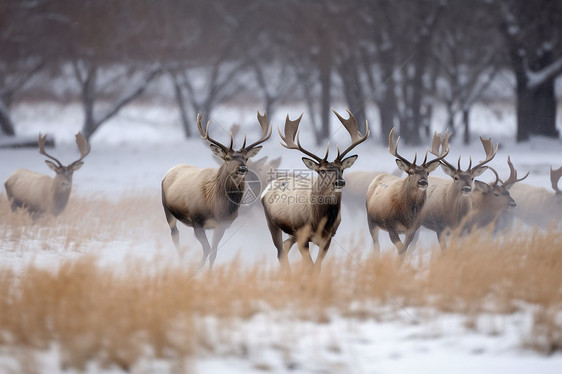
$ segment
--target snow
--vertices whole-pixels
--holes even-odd
[[[328,323],[299,320],[290,315],[259,314],[247,320],[238,321],[229,337],[212,352],[203,352],[185,366],[199,373],[295,372],[388,373],[415,372],[422,373],[526,372],[559,373],[562,367],[561,353],[548,357],[523,348],[521,343],[530,328],[531,311],[505,315],[479,315],[475,328],[466,327],[466,316],[412,309],[406,313],[395,306],[381,313],[381,318],[361,320],[331,314]],[[203,167],[215,167],[216,163],[207,146],[198,137],[184,141],[176,107],[135,104],[124,109],[97,132],[91,140],[92,151],[85,160],[85,164],[74,176],[73,194],[80,196],[100,195],[117,200],[130,193],[144,192],[159,198],[161,178],[175,164],[188,163]],[[513,140],[515,120],[513,111],[498,107],[477,105],[471,114],[475,133],[499,141],[501,145],[493,164],[502,177],[509,175],[508,154],[521,175],[531,170],[527,183],[550,188],[549,166],[558,167],[562,164],[560,153],[562,141],[539,137],[519,146]],[[20,136],[35,136],[39,132],[53,134],[58,146],[51,151],[64,163],[72,161],[80,156],[73,139],[82,122],[81,106],[77,104],[31,103],[15,107],[14,118]],[[239,258],[246,262],[261,261],[276,263],[275,252],[261,211],[250,213],[242,213],[225,234],[218,252],[217,263],[224,263]],[[177,257],[162,213],[161,224],[149,233],[141,233],[140,238],[126,237],[115,240],[97,253],[103,263],[111,266],[125,259],[144,258],[176,262]],[[54,244],[50,250],[43,250],[40,243],[30,243],[23,249],[13,248],[10,243],[0,243],[1,265],[20,269],[31,262],[47,267],[55,266],[64,259],[82,256],[82,252],[57,250]],[[213,115],[210,133],[222,140],[226,139],[224,131],[234,123],[240,123],[250,139],[259,136],[256,108],[249,106],[221,107]],[[349,243],[370,243],[363,215],[344,209],[341,225],[327,256],[347,256]],[[394,161],[380,141],[380,135],[373,131],[374,138],[356,148],[359,158],[351,170],[394,171]],[[50,172],[35,149],[0,149],[0,180],[5,181],[16,168],[25,168],[46,173]],[[282,168],[288,170],[295,168],[304,169],[300,154],[282,149],[275,132],[258,157],[283,155]],[[54,344],[49,350],[30,353],[40,373],[59,372],[59,348]],[[470,154],[475,161],[484,158],[483,150],[475,134],[471,146],[459,145],[460,137],[454,140],[449,158],[454,161],[460,154],[465,164]],[[176,364],[152,359],[147,355],[131,372],[172,372]],[[0,349],[0,370],[15,371],[23,358],[5,347]],[[275,126],[281,126],[287,113],[294,118],[305,110],[295,105],[280,108],[271,120]],[[331,154],[335,156],[335,146],[346,147],[349,141],[339,129],[334,116]],[[415,251],[413,256],[424,256],[423,248],[435,243],[434,234],[423,230],[420,236],[421,249]],[[196,243],[192,230],[180,226],[180,243]],[[399,152],[407,157],[424,151],[424,146],[415,148],[400,144]],[[315,150],[310,133],[304,129],[300,137],[305,147]],[[436,110],[435,130],[441,131],[445,110]],[[217,321],[209,316],[205,322],[210,335]],[[381,248],[393,251],[385,235],[381,235]],[[200,256],[198,244],[183,262]],[[375,109],[369,108],[367,112],[372,128],[377,129],[376,118],[370,118]],[[102,370],[93,363],[86,372],[98,372]],[[298,251],[293,251],[290,261],[300,261]],[[305,127],[310,123],[305,112],[302,123]],[[111,367],[103,372],[122,372]],[[492,180],[491,174],[481,179]],[[439,169],[434,175],[444,175]],[[97,247],[93,237],[92,248]]]

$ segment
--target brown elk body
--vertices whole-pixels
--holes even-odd
[[[429,178],[430,186],[427,191],[427,199],[422,212],[422,225],[427,228],[436,232],[439,241],[442,248],[446,246],[445,242],[442,237],[444,230],[454,230],[460,225],[464,218],[472,210],[472,194],[474,187],[474,178],[482,174],[487,168],[486,164],[492,160],[497,152],[498,146],[494,149],[491,139],[480,138],[486,154],[485,160],[472,167],[472,160],[466,170],[462,170],[461,165],[461,158],[459,157],[457,167],[449,163],[444,159],[441,160],[441,169],[453,179],[446,179],[434,177]],[[431,153],[438,156],[439,148],[442,145],[443,140],[440,134],[435,134],[433,140]]]
[[[45,214],[56,215],[60,214],[66,207],[71,193],[73,173],[83,165],[82,161],[91,150],[86,140],[80,132],[76,136],[76,142],[81,154],[80,158],[66,166],[62,164],[59,160],[46,152],[44,148],[47,135],[43,136],[39,135],[39,153],[55,161],[55,163],[48,160],[44,162],[57,173],[54,178],[25,169],[18,169],[8,178],[4,184],[8,199],[10,201],[12,212],[19,208],[26,209],[35,218],[39,217]]]
[[[177,220],[193,228],[196,237],[203,247],[203,257],[201,261],[201,267],[209,259],[211,269],[216,258],[218,245],[225,231],[237,216],[239,206],[245,190],[245,176],[248,170],[246,165],[249,158],[255,156],[262,147],[258,145],[268,140],[272,132],[265,113],[262,117],[258,111],[258,120],[262,129],[262,135],[260,139],[251,145],[246,146],[246,138],[241,149],[237,151],[233,150],[233,137],[230,138],[230,146],[226,147],[209,136],[209,126],[203,131],[200,113],[197,118],[198,126],[202,138],[209,141],[211,149],[215,155],[222,159],[223,163],[218,169],[212,168],[202,169],[189,165],[177,165],[168,171],[162,181],[162,202],[166,218],[171,230],[172,239],[179,253],[182,254],[179,243],[179,232],[177,228]],[[206,234],[205,229],[214,229],[212,245],[209,244]]]
[[[367,218],[369,229],[373,242],[373,247],[376,252],[380,252],[380,246],[378,241],[379,229],[387,231],[391,240],[398,250],[399,255],[403,258],[421,223],[421,212],[425,203],[428,184],[428,174],[437,168],[440,160],[448,154],[448,147],[442,151],[442,155],[430,161],[427,161],[427,152],[424,161],[421,165],[416,165],[416,157],[412,163],[398,154],[397,149],[399,138],[394,143],[394,128],[389,135],[389,151],[395,158],[399,169],[407,173],[407,178],[402,178],[389,174],[383,174],[376,177],[369,186],[366,198]],[[399,234],[405,234],[404,243],[400,239]]]
[[[273,242],[278,252],[277,256],[280,264],[288,269],[287,255],[292,246],[297,243],[302,256],[309,267],[315,266],[315,273],[320,271],[322,262],[329,248],[332,238],[336,232],[341,220],[341,191],[345,185],[342,172],[353,165],[358,155],[343,157],[356,146],[367,139],[369,131],[367,122],[365,136],[360,136],[356,121],[350,111],[347,121],[334,111],[336,115],[350,134],[353,143],[342,153],[338,152],[336,159],[332,162],[328,161],[329,145],[325,157],[321,158],[303,148],[300,143],[297,131],[302,116],[292,122],[287,115],[285,126],[284,136],[280,134],[283,141],[282,145],[289,149],[297,149],[311,158],[303,157],[302,159],[306,167],[318,174],[306,180],[306,184],[302,185],[302,180],[292,177],[279,178],[271,182],[262,194],[261,200],[263,205],[266,218]],[[309,250],[310,241],[319,246],[318,256],[314,265]],[[288,239],[282,241],[282,231],[289,235]]]
[[[527,184],[517,184],[510,187],[509,191],[511,195],[517,203],[517,207],[506,214],[508,223],[512,223],[513,219],[516,218],[531,226],[536,226],[543,229],[547,229],[550,225],[562,223],[562,192],[557,185],[562,175],[562,167],[555,169],[550,168],[550,176],[552,190]]]

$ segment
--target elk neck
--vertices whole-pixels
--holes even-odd
[[[472,200],[470,195],[463,195],[455,187],[455,191],[449,190],[447,195],[445,199],[445,206],[447,206],[455,220],[457,224],[467,215],[472,208]]]
[[[66,178],[62,176],[58,175],[52,180],[51,186],[52,190],[52,198],[51,213],[56,216],[62,212],[65,208],[68,202],[69,198],[71,192],[72,182],[68,182]]]
[[[322,219],[325,219],[324,231],[330,232],[333,231],[334,225],[337,222],[340,215],[341,205],[341,199],[342,195],[341,191],[335,192],[332,186],[333,182],[326,183],[322,183],[321,178],[317,177],[310,194],[312,203],[313,230],[317,228],[315,226],[321,223]]]
[[[207,197],[215,204],[214,209],[218,216],[224,218],[229,217],[236,212],[242,199],[245,187],[244,177],[239,177],[225,166],[227,164],[223,164],[217,171],[214,177],[210,180],[208,182],[205,187]]]
[[[407,177],[402,183],[402,192],[400,195],[401,200],[398,205],[403,207],[410,217],[417,217],[421,211],[425,203],[427,194],[427,189],[421,191],[417,186],[417,182],[415,179]]]

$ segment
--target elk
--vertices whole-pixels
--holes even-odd
[[[47,160],[45,162],[49,168],[56,172],[55,178],[25,169],[18,169],[8,178],[4,184],[8,199],[11,205],[11,210],[14,211],[18,208],[22,208],[26,210],[31,214],[33,218],[37,218],[45,214],[49,214],[55,216],[59,215],[65,208],[68,202],[71,191],[73,173],[83,165],[83,159],[90,153],[90,146],[83,136],[80,132],[75,135],[77,145],[81,155],[79,159],[65,166],[56,158],[45,151],[45,143],[47,135],[42,136],[39,133],[38,143],[39,153],[53,160],[54,162]]]
[[[162,181],[162,203],[167,221],[171,231],[172,240],[179,254],[183,254],[180,249],[177,225],[178,220],[188,226],[193,227],[195,235],[202,246],[203,254],[200,266],[204,265],[209,257],[209,264],[211,270],[216,258],[218,245],[225,231],[238,215],[238,211],[245,189],[245,177],[248,170],[247,163],[249,158],[254,157],[262,148],[261,144],[270,138],[272,131],[265,112],[263,116],[258,112],[257,116],[262,132],[260,139],[250,145],[246,145],[246,135],[241,150],[233,150],[233,136],[230,134],[230,143],[228,147],[213,139],[209,133],[209,121],[204,132],[201,122],[201,113],[197,117],[197,124],[202,139],[208,141],[212,152],[224,161],[218,169],[210,168],[203,169],[189,165],[179,165],[175,166],[167,172]],[[209,245],[205,230],[214,229],[212,245]]]
[[[370,184],[376,176],[385,173],[381,171],[375,171],[362,170],[350,172],[346,176],[346,187],[343,193],[343,203],[353,215],[357,214],[357,212],[365,209],[365,200],[368,188]]]
[[[511,195],[517,203],[517,207],[509,212],[506,217],[508,221],[513,221],[513,218],[517,218],[531,226],[536,226],[545,229],[553,223],[559,224],[562,218],[562,192],[558,186],[559,181],[562,176],[562,167],[555,169],[550,168],[550,178],[552,191],[542,187],[538,187],[527,184],[519,184],[508,187]]]
[[[396,157],[396,163],[399,169],[408,174],[404,179],[391,174],[381,174],[372,181],[367,192],[366,203],[368,227],[373,241],[373,248],[376,253],[380,253],[380,246],[378,241],[379,229],[387,231],[391,240],[396,247],[402,260],[421,223],[421,212],[426,200],[426,193],[428,185],[428,174],[436,169],[440,162],[449,152],[447,140],[444,142],[445,148],[440,156],[430,161],[427,160],[427,151],[422,165],[416,165],[417,153],[412,163],[398,153],[399,136],[394,142],[394,127],[389,134],[389,153]],[[404,232],[405,239],[403,243],[398,236]]]
[[[461,169],[461,156],[459,156],[457,168],[443,158],[440,162],[442,170],[452,179],[445,179],[434,177],[429,177],[430,185],[427,191],[427,198],[422,213],[422,226],[436,232],[441,248],[445,248],[446,244],[442,236],[443,232],[448,229],[453,230],[458,227],[463,219],[472,210],[472,193],[474,186],[474,178],[480,175],[487,170],[487,165],[495,156],[498,149],[498,143],[494,149],[491,139],[480,138],[486,155],[484,160],[473,167],[471,158],[467,170]],[[431,153],[439,157],[439,146],[447,147],[441,135],[436,133],[433,139]]]
[[[469,231],[475,228],[481,228],[497,222],[503,212],[514,209],[517,205],[515,201],[510,194],[509,190],[514,184],[523,180],[528,177],[529,173],[521,178],[517,179],[517,172],[508,156],[507,162],[510,169],[510,174],[508,178],[505,182],[500,179],[496,170],[490,167],[489,168],[496,176],[495,182],[490,183],[486,183],[476,180],[475,183],[475,189],[471,195],[472,205],[472,210],[467,216],[463,223],[463,232]]]
[[[359,133],[357,123],[351,112],[347,110],[349,117],[345,119],[332,109],[349,134],[352,142],[342,153],[337,148],[337,156],[332,162],[328,161],[330,146],[328,145],[324,159],[301,147],[298,130],[302,115],[298,119],[293,121],[287,116],[284,129],[284,136],[278,128],[282,140],[281,145],[288,149],[295,149],[306,155],[302,160],[306,167],[318,174],[311,178],[307,178],[305,186],[301,185],[302,181],[295,176],[281,177],[272,181],[263,192],[261,198],[268,226],[274,245],[277,250],[277,257],[282,267],[290,270],[287,256],[289,251],[296,242],[305,262],[309,268],[313,267],[316,274],[320,271],[322,262],[328,251],[331,241],[337,230],[341,219],[341,192],[345,185],[343,174],[344,170],[352,166],[358,156],[354,155],[345,157],[355,147],[366,140],[369,134],[368,122],[363,136]],[[319,246],[318,255],[315,264],[312,260],[309,250],[310,241]],[[282,242],[282,231],[290,236]]]

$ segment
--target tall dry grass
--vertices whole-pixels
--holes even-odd
[[[154,232],[154,227],[165,227],[165,222],[158,194],[140,191],[132,193],[125,193],[117,199],[111,199],[103,195],[83,196],[71,195],[69,202],[65,210],[57,217],[46,215],[35,220],[22,208],[12,213],[5,194],[0,198],[0,241],[3,250],[24,252],[35,248],[39,242],[42,250],[59,252],[70,251],[79,251],[83,249],[85,241],[108,242],[122,239],[125,235],[128,239],[138,237],[139,241],[144,239],[146,235]]]
[[[512,313],[531,307],[536,309],[531,333],[521,343],[546,353],[561,350],[562,325],[559,319],[562,306],[562,237],[559,232],[530,231],[495,238],[476,234],[453,241],[446,252],[435,250],[428,261],[401,264],[393,253],[378,258],[364,255],[368,248],[356,247],[346,256],[328,256],[319,277],[311,278],[297,266],[289,276],[275,265],[231,263],[215,267],[212,273],[151,260],[131,261],[118,268],[100,264],[95,256],[88,254],[62,261],[59,266],[45,269],[31,264],[18,271],[8,268],[0,269],[0,345],[45,349],[56,343],[62,352],[62,366],[83,369],[92,359],[103,365],[116,365],[127,370],[146,354],[179,361],[203,350],[213,350],[217,342],[213,336],[235,328],[234,321],[249,318],[259,313],[285,313],[293,317],[327,324],[334,313],[352,318],[377,318],[390,306],[396,315],[404,315],[404,308],[418,307],[465,314],[469,318],[482,313]],[[6,205],[0,203],[2,239],[25,243],[31,232],[52,245],[67,245],[55,238],[71,236],[68,249],[80,250],[83,241],[94,235],[104,235],[108,243],[122,234],[123,225],[145,229],[154,223],[146,214],[147,209],[158,211],[153,201],[144,204],[134,201],[121,200],[116,203],[95,198],[73,201],[66,216],[34,223],[21,213],[5,218]],[[222,323],[213,331],[200,321],[206,316],[214,316]],[[86,227],[74,224],[85,220],[90,223]]]

